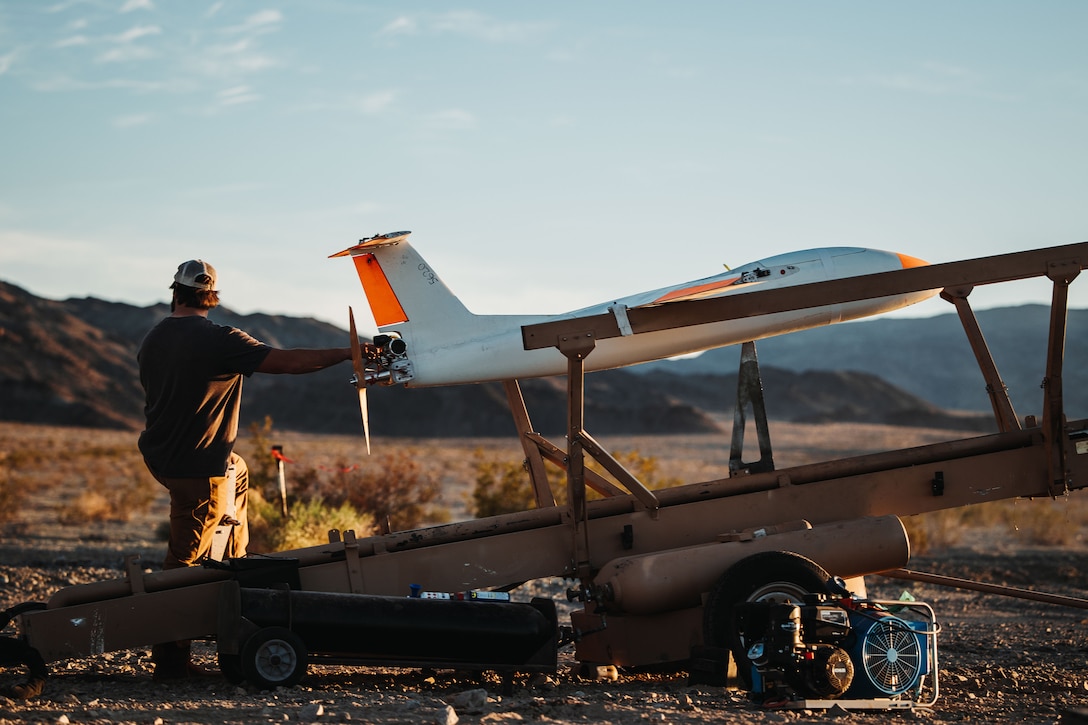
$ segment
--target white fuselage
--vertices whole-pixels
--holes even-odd
[[[411,378],[398,380],[411,388],[559,375],[567,373],[568,359],[555,348],[524,350],[522,333],[523,325],[608,313],[611,308],[632,308],[687,299],[723,296],[896,270],[925,263],[895,253],[855,247],[822,248],[788,253],[752,263],[720,275],[634,295],[559,315],[477,315],[470,313],[448,289],[407,241],[365,250],[375,256],[406,312],[407,321],[381,326],[381,333],[397,333],[406,344],[406,356],[411,362]],[[586,371],[616,368],[710,349],[877,314],[910,305],[932,296],[934,290],[797,310],[599,340],[584,362]]]

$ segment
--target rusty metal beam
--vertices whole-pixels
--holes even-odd
[[[1008,390],[1000,375],[976,318],[967,299],[973,288],[969,287],[961,288],[947,288],[940,293],[942,298],[954,304],[984,379],[999,430],[1005,432],[1022,429],[1008,394]]]
[[[567,468],[568,504],[573,524],[573,561],[575,571],[580,578],[588,579],[593,574],[589,560],[590,556],[585,476],[584,441],[584,359],[594,350],[596,338],[591,334],[576,332],[559,340],[558,348],[568,358],[568,445]]]
[[[1068,297],[1068,287],[1079,274],[1080,269],[1067,266],[1051,265],[1046,275],[1053,281],[1050,325],[1045,376],[1043,383],[1044,393],[1042,426],[1046,442],[1048,456],[1048,471],[1052,495],[1058,495],[1067,491],[1070,484],[1070,475],[1066,453],[1062,438],[1065,426],[1062,380],[1067,319]]]
[[[525,455],[525,465],[529,474],[537,508],[543,508],[557,505],[548,482],[546,469],[539,447],[531,440],[532,426],[518,380],[504,380],[503,384],[517,431],[519,441]]]
[[[527,439],[536,445],[543,459],[550,461],[565,470],[567,463],[567,452],[552,443],[538,433],[533,432],[526,435]],[[586,486],[606,497],[626,495],[628,493],[588,467],[584,472]]]

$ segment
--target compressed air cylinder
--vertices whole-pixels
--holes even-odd
[[[594,579],[593,588],[605,610],[635,614],[650,614],[697,606],[701,603],[701,597],[731,565],[753,554],[769,551],[793,552],[813,560],[834,576],[848,578],[904,567],[910,558],[909,540],[901,521],[895,516],[861,518],[776,533],[758,534],[742,539],[685,547],[661,552],[615,559],[603,566]]]

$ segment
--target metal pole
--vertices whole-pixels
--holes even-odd
[[[971,580],[904,569],[897,569],[892,571],[880,572],[880,576],[893,579],[915,581],[953,588],[972,590],[995,595],[1005,596],[1082,609],[1088,609],[1088,600],[1072,597],[1013,587],[984,583]]]
[[[285,477],[285,463],[286,459],[283,454],[283,445],[272,445],[272,454],[277,463],[277,468],[278,486],[281,502],[281,512],[284,519],[289,518],[287,502],[286,484]]]

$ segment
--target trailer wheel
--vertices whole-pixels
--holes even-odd
[[[771,551],[758,553],[741,560],[732,566],[719,578],[710,591],[704,610],[704,641],[711,646],[729,649],[737,666],[737,672],[746,685],[751,686],[751,663],[747,656],[747,646],[738,633],[734,613],[734,606],[743,602],[788,602],[801,603],[806,593],[829,593],[828,582],[831,576],[816,563],[795,553]]]
[[[277,687],[289,687],[297,684],[306,673],[307,665],[307,655],[304,643],[300,637],[290,630],[282,627],[269,627],[258,631],[247,640],[242,648],[241,667],[246,679],[252,684],[264,689],[271,689]]]

